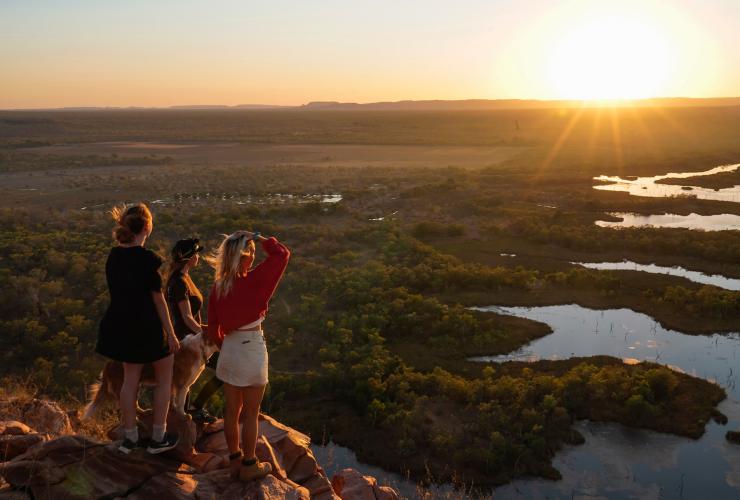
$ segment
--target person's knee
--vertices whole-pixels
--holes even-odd
[[[259,413],[260,409],[259,405],[255,405],[257,406],[246,406],[243,408],[242,415],[242,419],[251,418],[256,418]]]

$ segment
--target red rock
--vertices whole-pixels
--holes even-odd
[[[106,445],[77,436],[66,436],[48,442],[7,463],[0,472],[11,485],[19,487],[29,487],[34,498],[54,498],[75,499],[122,496],[135,489],[153,476],[179,469],[179,464],[163,457],[150,455],[143,450],[138,450],[128,455],[119,452],[114,444]]]
[[[301,484],[309,490],[312,499],[319,500],[326,500],[339,498],[334,492],[332,485],[328,478],[322,474],[317,474]]]
[[[271,475],[259,480],[244,483],[236,481],[230,481],[228,477],[228,471],[218,471],[212,473],[196,475],[194,477],[198,482],[195,492],[195,498],[215,498],[221,500],[240,500],[244,499],[265,500],[277,500],[281,499],[298,500],[309,500],[308,491],[303,488],[297,489]]]
[[[141,485],[124,498],[135,500],[149,500],[153,499],[162,500],[186,500],[197,498],[195,494],[198,482],[193,475],[169,472],[152,477]],[[215,499],[220,497],[214,496],[205,497]]]
[[[227,468],[228,462],[222,422],[196,428],[190,419],[169,414],[168,428],[180,434],[182,444],[170,453],[151,455],[144,450],[137,450],[128,455],[118,452],[117,443],[101,443],[78,436],[67,436],[36,444],[0,468],[0,476],[13,486],[27,488],[34,498],[84,499],[101,497],[167,500],[194,499],[303,499],[334,500],[339,498],[308,447],[311,443],[308,437],[265,416],[260,417],[257,456],[273,465],[273,473],[262,480],[244,483],[231,479]],[[16,442],[44,439],[19,422],[3,423],[1,439]],[[151,413],[144,413],[139,420],[142,436],[147,436],[151,423]],[[378,498],[394,499],[398,496],[381,496],[385,492],[366,477],[360,486],[374,485]],[[46,404],[35,404],[37,417],[49,408]],[[60,432],[41,418],[41,425],[50,432]],[[342,480],[344,494],[352,494],[353,488]],[[121,430],[115,428],[108,432],[115,440]],[[0,493],[5,494],[6,487]]]
[[[334,475],[331,482],[335,492],[338,495],[344,500],[398,500],[399,496],[392,488],[378,486],[376,479],[369,476],[363,476],[358,472],[353,469],[347,468]]]
[[[10,460],[24,453],[33,446],[45,440],[45,435],[35,434],[15,435],[6,435],[0,436],[0,462]]]
[[[220,456],[210,452],[201,453],[195,452],[192,456],[187,459],[187,463],[199,472],[209,472],[227,467],[228,465],[228,461],[227,457]]]
[[[274,450],[270,444],[265,438],[264,436],[258,436],[256,450],[256,457],[262,462],[269,462],[272,467],[272,474],[279,479],[284,481],[288,479],[288,477],[280,462],[276,456]]]
[[[66,412],[55,402],[45,400],[33,399],[24,406],[22,412],[23,415],[22,420],[25,424],[33,428],[38,432],[43,433],[47,433],[55,437],[60,435],[69,434],[72,430],[71,422]]]
[[[35,432],[29,426],[21,422],[9,420],[0,422],[0,436],[11,435],[22,435],[29,434]]]

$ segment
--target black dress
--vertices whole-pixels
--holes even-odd
[[[201,316],[200,312],[203,304],[203,296],[192,280],[189,275],[185,275],[181,272],[174,272],[167,281],[166,294],[171,318],[176,336],[180,340],[190,334],[194,333],[186,324],[182,315],[178,304],[184,300],[188,300],[193,318],[197,323],[201,324]]]
[[[140,246],[124,247],[119,246],[111,249],[106,264],[106,275],[111,301],[109,306],[100,324],[96,351],[113,360],[131,363],[149,363],[166,357],[169,353],[167,338],[153,300],[152,293],[161,291],[162,279],[158,271],[163,261],[157,254]]]

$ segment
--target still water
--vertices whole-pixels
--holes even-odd
[[[639,214],[618,212],[608,214],[623,219],[620,221],[595,221],[595,224],[602,227],[618,228],[623,227],[647,227],[680,228],[709,231],[740,230],[740,216],[732,214],[704,215],[693,213],[688,215],[664,214],[643,215]]]
[[[603,270],[624,270],[639,271],[656,274],[663,274],[683,277],[698,283],[713,285],[727,290],[740,291],[740,279],[734,279],[719,275],[709,275],[701,272],[688,270],[680,266],[665,267],[654,264],[641,264],[634,262],[625,260],[621,262],[602,262],[596,263],[570,262],[573,264],[592,269]]]
[[[482,307],[474,309],[527,318],[548,324],[554,332],[510,354],[470,359],[482,362],[502,362],[512,360],[564,359],[575,356],[610,355],[632,363],[643,360],[656,361],[681,371],[719,383],[727,390],[728,396],[718,407],[730,419],[726,427],[709,421],[704,436],[697,440],[645,430],[632,429],[616,424],[582,421],[574,425],[587,439],[583,445],[567,446],[556,454],[553,464],[563,475],[563,480],[521,479],[494,490],[495,499],[561,499],[584,498],[615,499],[706,499],[727,500],[740,498],[740,446],[728,443],[724,436],[727,429],[740,429],[740,387],[736,382],[740,368],[740,333],[706,336],[693,336],[662,328],[652,317],[628,309],[594,310],[575,305],[539,307]],[[395,486],[406,498],[419,498],[415,483],[401,476],[358,462],[351,450],[331,444],[324,446],[312,446],[321,463],[328,463],[328,475],[344,467],[353,467],[364,474],[375,475],[380,483]],[[432,498],[443,498],[451,492],[449,485],[432,490]]]
[[[501,362],[511,360],[563,359],[576,356],[608,355],[622,358],[630,362],[648,360],[671,366],[675,369],[716,382],[726,388],[729,397],[718,408],[730,418],[727,427],[709,422],[705,435],[697,440],[649,431],[629,429],[619,425],[581,422],[575,427],[587,438],[584,445],[567,448],[556,456],[553,464],[563,475],[563,481],[519,480],[496,490],[496,498],[572,498],[576,496],[625,499],[639,498],[740,499],[740,446],[728,443],[724,436],[727,429],[740,429],[740,388],[736,382],[740,368],[740,333],[706,336],[693,336],[662,328],[652,317],[628,309],[594,310],[575,305],[540,307],[483,307],[475,309],[526,318],[548,324],[554,332],[507,355],[471,358],[483,362]]]
[[[594,189],[601,190],[627,192],[633,196],[654,197],[685,196],[694,196],[699,199],[740,202],[740,186],[736,186],[717,190],[708,188],[686,185],[690,190],[684,189],[683,185],[657,184],[656,181],[667,179],[680,179],[701,176],[714,175],[720,173],[733,171],[740,167],[740,163],[716,167],[707,171],[697,172],[671,173],[649,177],[639,177],[626,179],[618,176],[610,176],[602,175],[594,178],[595,180],[610,183],[594,186]]]

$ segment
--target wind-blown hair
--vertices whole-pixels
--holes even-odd
[[[110,213],[113,219],[117,223],[113,231],[113,237],[120,243],[124,244],[133,242],[134,238],[150,225],[151,225],[153,217],[147,206],[143,203],[139,203],[131,206],[122,205],[113,207]]]
[[[253,241],[247,239],[248,231],[237,231],[229,235],[222,235],[224,239],[215,252],[206,258],[207,262],[215,268],[215,287],[217,296],[224,296],[229,293],[233,285],[235,279],[239,272],[241,257],[247,255],[254,254],[255,250],[255,246]]]

